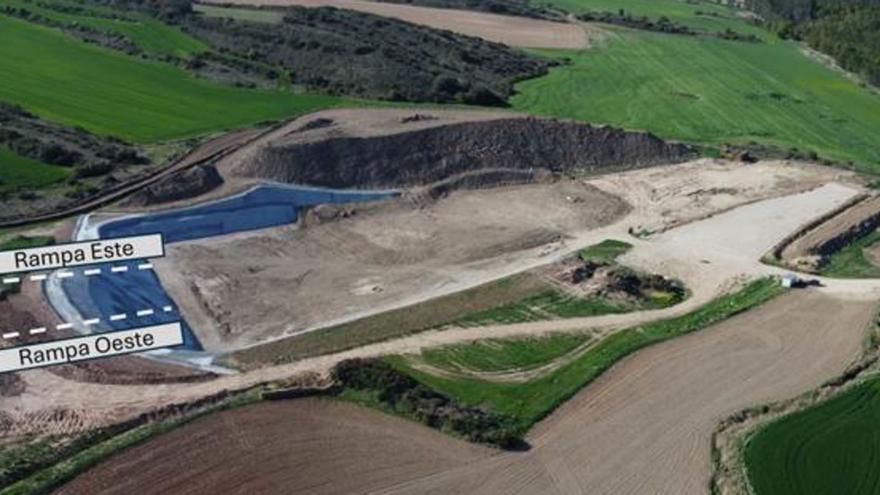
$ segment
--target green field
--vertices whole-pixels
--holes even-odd
[[[880,472],[877,468],[880,456],[880,381],[875,379],[857,386],[826,402],[783,418],[759,431],[746,445],[745,458],[749,479],[757,495],[871,495],[880,493]]]
[[[612,263],[620,256],[632,249],[632,245],[623,241],[609,239],[603,241],[599,244],[593,245],[583,249],[579,253],[580,258],[584,260],[592,259],[608,263]]]
[[[689,2],[682,0],[550,0],[550,4],[573,13],[594,12],[617,12],[621,9],[635,17],[646,17],[654,19],[664,16],[673,21],[687,26],[712,32],[722,31],[729,28],[742,33],[756,34],[761,37],[765,37],[769,35],[766,31],[749,23],[744,22],[737,15],[739,10],[731,7],[727,7],[711,1],[701,1]]]
[[[512,102],[516,109],[534,113],[616,125],[632,129],[646,129],[666,138],[714,144],[755,142],[817,152],[821,157],[856,162],[874,170],[880,169],[880,97],[801,54],[796,44],[778,40],[756,43],[729,41],[716,38],[672,35],[610,27],[611,36],[596,48],[582,51],[542,50],[537,52],[552,57],[569,57],[572,63],[551,70],[549,75],[520,83]]]
[[[0,192],[12,191],[20,188],[35,189],[58,183],[70,177],[73,172],[72,168],[46,164],[16,154],[4,146],[0,146]]]
[[[518,301],[497,306],[468,314],[454,321],[454,325],[467,326],[480,326],[495,323],[516,323],[545,320],[549,319],[594,316],[630,312],[639,308],[633,305],[616,303],[595,297],[578,297],[567,294],[557,289],[548,289],[524,298]]]
[[[880,231],[874,231],[868,235],[860,238],[831,255],[826,264],[821,267],[820,274],[828,277],[847,278],[880,278],[880,266],[875,265],[866,255],[864,250],[870,246],[880,241]]]
[[[404,356],[386,357],[389,363],[430,387],[462,403],[490,407],[494,412],[510,416],[521,429],[527,429],[609,368],[620,359],[644,347],[704,328],[714,323],[751,308],[781,293],[783,289],[775,279],[766,278],[753,282],[736,293],[723,296],[684,316],[649,323],[617,332],[604,339],[569,363],[541,377],[522,383],[491,381],[467,377],[442,377],[416,370]],[[518,346],[507,345],[503,355],[515,348],[517,354],[529,353]],[[530,361],[529,366],[536,366],[544,363]],[[434,360],[448,361],[452,358],[438,358]],[[542,349],[556,346],[541,344]],[[554,351],[544,355],[552,359]],[[460,355],[466,352],[459,348],[456,352]],[[507,361],[514,359],[505,357]]]
[[[51,236],[24,236],[20,235],[0,243],[0,250],[10,250],[23,249],[46,246],[55,243],[55,238]]]
[[[53,21],[72,23],[106,32],[122,34],[145,51],[155,54],[164,54],[187,58],[196,53],[206,51],[210,48],[202,42],[187,35],[178,29],[151,18],[146,14],[130,11],[124,13],[126,19],[109,18],[114,15],[119,16],[119,11],[97,5],[88,5],[83,12],[75,14],[63,12],[47,7],[43,4],[24,0],[0,0],[0,6],[9,6],[24,9]],[[78,3],[62,0],[52,0],[51,5],[70,8],[84,8]]]
[[[559,333],[538,337],[499,339],[488,339],[466,344],[457,344],[424,350],[421,357],[427,363],[436,367],[452,371],[461,371],[494,372],[512,370],[525,370],[539,367],[568,354],[591,339],[590,335],[583,333]]]
[[[141,143],[191,136],[290,116],[344,103],[351,105],[358,102],[330,96],[294,94],[290,92],[249,90],[216,84],[198,79],[181,69],[156,62],[146,61],[78,41],[58,31],[0,15],[0,31],[4,34],[0,47],[0,100],[19,104],[44,118],[72,125],[78,125],[98,134],[110,134]]]

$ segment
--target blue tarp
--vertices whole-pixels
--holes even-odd
[[[235,196],[195,206],[126,218],[104,224],[98,229],[101,239],[159,233],[163,233],[165,244],[295,223],[301,208],[314,205],[378,200],[394,196],[397,192],[344,191],[281,185],[264,185]],[[145,260],[136,260],[124,264],[129,268],[127,272],[111,273],[109,266],[83,267],[75,271],[81,272],[90,268],[102,268],[102,274],[88,277],[80,273],[62,281],[62,287],[67,297],[85,319],[102,318],[97,330],[119,330],[182,320],[174,303],[167,294],[153,271],[138,269]],[[189,350],[203,350],[188,324],[183,321],[185,343],[182,347]],[[128,318],[110,322],[110,315],[126,314]],[[153,315],[137,317],[137,311],[153,310]],[[173,311],[164,311],[169,305]]]

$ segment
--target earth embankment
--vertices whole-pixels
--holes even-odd
[[[776,249],[777,256],[788,265],[809,271],[813,271],[819,267],[827,257],[880,227],[880,196],[868,196],[845,205],[831,215],[821,218],[819,222],[809,225],[793,236]]]
[[[545,170],[568,173],[603,173],[677,162],[693,156],[693,150],[686,145],[666,142],[648,133],[623,131],[615,128],[548,119],[518,118],[503,118],[494,120],[457,123],[379,136],[330,136],[325,139],[287,143],[281,138],[261,148],[254,160],[242,163],[233,172],[239,176],[334,188],[396,188],[427,184],[482,170]]]

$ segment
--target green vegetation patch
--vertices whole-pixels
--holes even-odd
[[[609,263],[613,262],[620,256],[631,250],[633,246],[627,242],[611,239],[607,239],[598,244],[590,246],[580,251],[579,255],[582,260],[592,259]]]
[[[21,189],[36,189],[59,183],[69,178],[73,173],[73,168],[47,164],[29,158],[23,157],[13,152],[4,146],[0,146],[0,192],[6,192]]]
[[[527,370],[542,366],[570,353],[593,338],[587,333],[556,333],[544,336],[502,339],[487,339],[464,344],[456,344],[428,349],[422,352],[421,358],[430,365],[451,371],[494,372],[512,370]]]
[[[0,0],[0,8],[5,6],[25,10],[54,22],[91,28],[102,32],[120,34],[145,51],[156,55],[169,55],[186,58],[209,49],[206,44],[184,33],[179,29],[152,18],[147,14],[130,10],[120,10],[102,6],[95,3],[79,3],[62,0],[33,1],[29,0]]]
[[[29,236],[19,235],[0,243],[0,251],[5,250],[15,250],[41,247],[55,244],[55,238],[51,236]]]
[[[311,356],[335,352],[414,333],[443,325],[469,314],[521,299],[546,288],[546,283],[538,277],[528,274],[522,274],[495,281],[470,289],[399,309],[386,312],[329,328],[254,347],[234,353],[228,360],[231,365],[249,367],[269,363],[281,364]]]
[[[880,455],[880,379],[874,378],[814,407],[792,414],[772,423],[755,434],[746,444],[745,459],[749,479],[757,495],[838,495],[867,495],[880,493],[880,471],[876,468]]]
[[[753,282],[737,292],[720,297],[696,310],[683,316],[658,321],[619,331],[607,337],[569,363],[539,378],[522,383],[496,382],[469,377],[453,378],[436,376],[413,368],[404,356],[394,356],[386,358],[389,363],[437,391],[465,404],[485,406],[500,414],[514,418],[520,428],[526,429],[541,419],[622,358],[644,347],[701,329],[769,300],[784,291],[776,279],[764,278]]]
[[[267,9],[248,8],[226,7],[206,5],[193,5],[193,10],[210,17],[229,18],[242,21],[269,23],[280,23],[283,18],[283,12],[277,10]]]
[[[843,248],[832,254],[820,270],[821,275],[840,278],[880,278],[880,267],[873,263],[866,254],[865,250],[880,242],[880,231],[876,231],[860,238]]]
[[[549,5],[564,9],[573,13],[606,12],[620,13],[621,11],[634,17],[646,17],[652,19],[664,17],[676,23],[683,24],[689,27],[714,32],[730,29],[766,37],[768,33],[749,23],[743,22],[739,16],[740,10],[709,1],[661,0],[550,0]]]
[[[747,144],[751,142],[787,149],[796,147],[801,152],[815,152],[821,157],[845,162],[852,161],[872,171],[880,168],[880,97],[802,54],[797,44],[772,39],[761,43],[746,43],[715,38],[672,35],[608,27],[611,36],[596,48],[584,51],[542,50],[537,52],[552,57],[567,57],[572,63],[552,69],[549,75],[520,83],[511,101],[514,107],[523,111],[652,131],[662,137],[717,145],[727,143]]]
[[[619,303],[615,303],[596,297],[577,297],[555,289],[548,289],[514,302],[471,313],[453,321],[453,324],[461,326],[481,326],[493,323],[517,323],[550,319],[595,316],[606,314],[624,313],[638,309],[634,305]]]
[[[284,91],[259,91],[224,86],[198,79],[183,70],[157,62],[146,61],[74,40],[59,31],[0,15],[0,31],[4,34],[0,47],[0,99],[23,106],[44,118],[82,127],[95,133],[113,135],[138,142],[149,142],[196,135],[268,120],[279,119],[353,101],[330,96],[296,94]]]
[[[521,432],[510,418],[485,409],[462,404],[429,388],[377,358],[371,359],[353,359],[340,362],[332,370],[333,379],[338,388],[337,395],[344,399],[413,420],[473,442],[485,443],[508,449],[515,449],[523,446]]]

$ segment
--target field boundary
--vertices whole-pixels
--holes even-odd
[[[880,320],[876,320],[867,327],[863,353],[840,375],[827,381],[815,389],[806,392],[796,397],[758,405],[739,411],[723,419],[712,433],[711,448],[712,470],[709,486],[712,495],[730,494],[737,495],[757,495],[748,476],[744,455],[750,441],[757,433],[790,416],[824,403],[871,379],[880,376]],[[880,312],[880,304],[878,304],[875,312]]]

